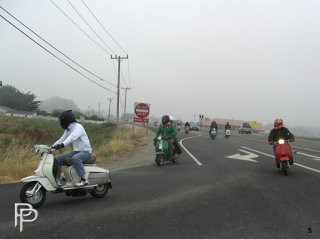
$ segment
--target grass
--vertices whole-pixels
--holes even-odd
[[[7,183],[18,182],[24,177],[31,175],[36,168],[39,162],[39,155],[34,155],[32,146],[36,144],[42,144],[51,145],[62,136],[63,131],[57,121],[8,117],[0,116],[0,184]],[[122,125],[117,129],[114,123],[95,124],[89,123],[81,123],[84,127],[87,133],[93,150],[93,154],[97,154],[97,164],[107,164],[117,160],[118,157],[124,153],[129,153],[134,151],[136,145],[142,144],[145,133],[144,128],[135,127],[134,133],[131,126],[127,125]],[[64,149],[54,154],[60,154],[72,151],[72,146],[68,146]]]
[[[294,137],[296,138],[306,140],[316,141],[320,141],[320,138],[312,137],[297,136]]]

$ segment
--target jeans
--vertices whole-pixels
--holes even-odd
[[[74,166],[79,177],[83,177],[84,178],[86,176],[85,171],[83,166],[83,162],[91,158],[91,153],[83,151],[74,151],[68,153],[56,156],[55,160],[56,160],[58,166],[57,169],[57,173],[56,178],[59,179],[60,179],[61,175],[61,169],[62,165],[66,162],[66,157],[71,157],[71,159],[73,166]]]

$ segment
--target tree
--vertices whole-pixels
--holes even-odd
[[[73,100],[61,98],[57,96],[55,96],[41,102],[40,107],[39,105],[40,110],[44,110],[48,112],[54,112],[52,111],[58,109],[62,111],[67,110],[80,111],[76,104],[73,101]]]
[[[39,108],[40,102],[35,100],[36,96],[35,95],[30,93],[31,92],[25,93],[21,92],[13,86],[7,85],[0,88],[0,105],[15,109],[15,110],[26,111],[33,111]]]

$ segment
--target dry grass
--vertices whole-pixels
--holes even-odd
[[[0,133],[0,138],[5,138],[8,143],[6,148],[0,152],[0,184],[18,182],[24,177],[32,175],[32,172],[36,169],[39,162],[39,155],[33,154],[33,150],[31,142],[22,145],[20,140],[16,140],[16,136],[5,133],[5,135]],[[132,126],[126,125],[121,125],[119,129],[111,131],[108,135],[101,136],[101,142],[92,144],[93,154],[97,154],[97,164],[107,164],[111,162],[116,161],[118,157],[124,153],[135,152],[135,146],[142,143],[145,136],[145,129],[136,126],[133,133]],[[64,151],[71,151],[72,147],[67,147]],[[96,131],[95,134],[102,134],[106,132]],[[60,151],[59,154],[64,152]]]

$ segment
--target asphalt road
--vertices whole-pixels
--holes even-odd
[[[290,169],[289,176],[283,176],[275,166],[272,147],[267,144],[254,140],[257,136],[239,137],[233,134],[229,140],[220,135],[214,140],[210,139],[207,133],[192,132],[187,135],[181,133],[182,144],[189,152],[184,151],[177,164],[169,164],[159,167],[154,164],[112,172],[113,187],[104,199],[96,199],[89,196],[77,198],[70,198],[60,194],[47,193],[47,199],[43,206],[38,209],[39,217],[34,223],[24,223],[24,230],[21,234],[14,226],[14,203],[19,201],[19,190],[23,184],[0,185],[1,214],[0,221],[0,238],[128,238],[132,239],[151,238],[251,238],[320,238],[320,153],[301,150],[294,155],[295,165]],[[304,148],[308,146],[308,142],[303,141]],[[150,155],[150,161],[154,161],[154,155]],[[310,141],[310,147],[316,147]],[[295,145],[299,145],[298,140]]]

